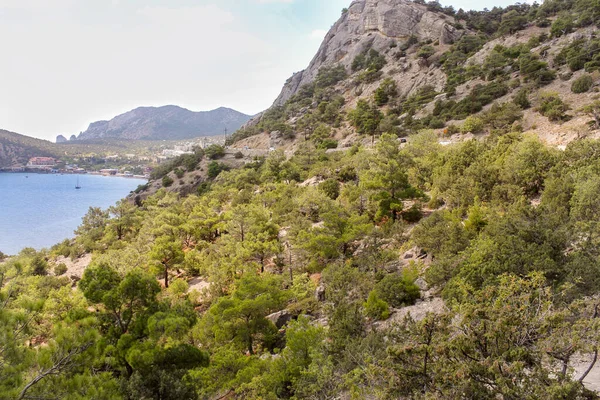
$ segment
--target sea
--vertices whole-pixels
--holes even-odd
[[[126,196],[140,185],[145,184],[145,180],[140,179],[91,175],[76,175],[16,173],[0,173],[0,251],[8,255],[17,255],[23,248],[30,247],[36,249],[48,248],[68,238],[74,237],[74,231],[80,224],[82,219],[90,207],[107,208]],[[80,190],[75,189],[79,178]]]

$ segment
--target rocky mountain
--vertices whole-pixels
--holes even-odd
[[[236,130],[252,117],[228,108],[220,108],[205,112],[195,112],[176,106],[165,106],[163,107],[140,107],[116,117],[109,121],[100,121],[92,123],[86,131],[80,134],[77,140],[91,140],[109,138],[114,138],[132,140],[178,140],[204,136],[221,135],[224,131],[231,132]]]
[[[58,135],[56,138],[56,142],[57,144],[64,143],[68,142],[68,140],[65,136],[61,135]]]
[[[327,34],[318,52],[305,70],[295,74],[288,80],[271,108],[253,119],[232,136],[229,143],[239,142],[236,147],[275,147],[293,151],[303,139],[325,148],[346,147],[356,143],[368,144],[381,132],[407,136],[430,128],[444,141],[455,141],[481,134],[515,130],[537,135],[549,144],[562,146],[581,137],[600,137],[600,43],[598,24],[592,23],[598,13],[582,5],[557,7],[553,2],[532,5],[520,4],[488,11],[466,11],[442,6],[436,2],[414,2],[406,0],[355,0]]]
[[[366,1],[354,1],[330,30],[308,68],[295,74],[288,80],[274,104],[278,106],[282,105],[300,90],[302,86],[312,83],[322,67],[334,64],[340,64],[350,70],[354,59],[366,50],[374,49],[379,52],[385,52],[399,42],[406,42],[411,38],[415,38],[420,41],[430,41],[437,42],[443,45],[451,44],[465,34],[464,30],[457,29],[454,25],[454,19],[429,10],[424,6],[405,0]]]

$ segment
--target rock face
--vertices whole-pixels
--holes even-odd
[[[100,121],[90,124],[89,128],[79,136],[76,140],[89,140],[109,138],[136,140],[144,139],[149,140],[178,140],[204,136],[222,135],[225,131],[234,132],[252,117],[231,109],[223,108],[205,112],[195,112],[176,106],[165,106],[163,107],[142,107],[120,115],[109,121]]]
[[[349,8],[327,34],[318,52],[306,70],[294,74],[286,83],[274,105],[282,105],[298,91],[300,87],[313,81],[321,67],[339,63],[349,68],[357,55],[370,48],[382,52],[390,47],[392,43],[400,44],[407,41],[412,34],[420,41],[430,40],[442,44],[449,44],[460,38],[463,33],[452,26],[453,18],[429,11],[425,7],[407,0],[359,0],[353,2]]]
[[[67,138],[66,137],[62,135],[58,135],[56,138],[56,142],[57,144],[62,143],[68,142]]]
[[[77,136],[75,135],[71,135],[69,141],[73,141],[77,140]]]

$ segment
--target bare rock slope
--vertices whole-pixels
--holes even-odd
[[[441,44],[450,44],[461,37],[464,32],[456,29],[452,24],[455,20],[451,17],[428,11],[426,7],[407,0],[359,0],[353,2],[348,9],[329,31],[316,55],[306,69],[293,75],[286,83],[280,95],[275,101],[274,105],[282,105],[297,92],[303,85],[311,83],[315,78],[320,68],[338,63],[349,68],[356,56],[368,49],[374,49],[382,53],[389,48],[391,43],[407,40],[413,35],[420,41],[437,41]]]

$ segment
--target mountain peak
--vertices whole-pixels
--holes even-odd
[[[118,116],[108,121],[98,121],[91,124],[88,129],[79,136],[78,140],[91,140],[105,138],[113,138],[135,140],[176,140],[187,139],[202,136],[211,136],[223,134],[224,131],[232,132],[236,130],[249,120],[250,116],[228,108],[222,107],[214,110],[202,112],[196,112],[174,105],[167,105],[159,107],[147,106],[139,107]]]
[[[302,86],[313,82],[321,68],[337,64],[349,68],[356,56],[369,48],[383,53],[393,43],[401,41],[407,41],[412,37],[419,41],[430,41],[442,44],[450,44],[460,38],[464,33],[453,26],[454,18],[428,10],[426,6],[407,0],[357,0],[352,3],[326,35],[322,45],[306,70],[294,74],[286,83],[280,95],[275,101],[274,106],[282,105],[295,94]]]

